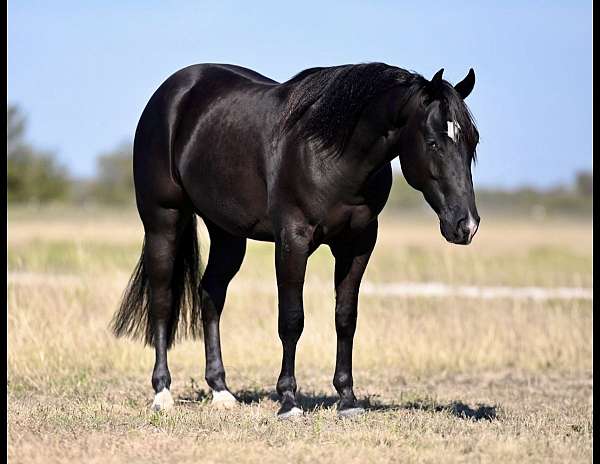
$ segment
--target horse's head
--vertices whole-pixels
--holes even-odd
[[[472,90],[475,82],[475,76],[472,68],[465,79],[454,87],[442,79],[443,68],[427,84],[414,102],[416,106],[407,124],[409,135],[405,146],[400,155],[400,161],[405,178],[411,186],[422,192],[426,200],[439,217],[441,233],[450,242],[458,244],[469,244],[477,230],[480,220],[476,207],[471,172],[471,168],[479,135],[464,101]]]

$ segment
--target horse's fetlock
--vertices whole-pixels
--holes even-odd
[[[215,389],[221,385],[219,384],[224,384],[225,378],[225,372],[223,368],[219,369],[211,369],[207,370],[205,377],[206,382],[211,388]]]
[[[339,392],[349,387],[351,388],[353,384],[353,380],[351,374],[346,372],[339,372],[334,375],[333,384],[336,389]]]
[[[152,380],[152,384],[154,391],[158,393],[165,388],[170,389],[171,381],[171,377],[169,371],[159,371],[154,373],[153,372]]]
[[[284,376],[279,378],[276,388],[278,393],[283,396],[287,392],[292,392],[294,395],[297,390],[297,386],[295,378],[291,376]]]

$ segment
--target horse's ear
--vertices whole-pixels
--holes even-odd
[[[464,101],[474,88],[475,80],[475,74],[473,69],[471,68],[466,76],[461,82],[457,83],[454,87],[457,92],[462,98]]]
[[[444,70],[444,68],[442,68],[437,72],[436,72],[430,82],[432,86],[437,86],[442,81],[442,77]]]
[[[442,85],[442,77],[444,69],[443,68],[436,72],[427,86],[427,93],[430,99],[434,99],[439,96]]]

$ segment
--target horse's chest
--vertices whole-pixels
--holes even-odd
[[[381,212],[387,201],[391,187],[391,169],[387,166],[371,178],[369,183],[365,187],[357,196],[344,200],[339,201],[328,207],[325,216],[325,220],[321,222],[323,236],[325,240],[341,233],[360,234]]]
[[[326,218],[317,227],[315,231],[315,238],[317,242],[327,243],[336,237],[342,235],[359,235],[377,216],[376,212],[367,204],[353,205],[340,204],[330,210]]]

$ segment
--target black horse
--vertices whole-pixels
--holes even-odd
[[[333,383],[341,398],[337,409],[342,416],[361,412],[353,392],[352,353],[360,282],[377,239],[378,216],[388,199],[392,181],[391,161],[399,155],[404,176],[412,187],[420,191],[439,217],[442,235],[451,243],[469,244],[480,221],[475,204],[471,171],[479,135],[464,100],[473,89],[475,78],[473,70],[455,87],[442,79],[443,68],[430,81],[415,73],[381,63],[307,69],[281,84],[247,68],[221,64],[201,64],[184,68],[167,79],[152,96],[141,117],[135,135],[133,162],[137,206],[145,231],[143,251],[112,325],[115,334],[139,337],[157,350],[151,383],[156,393],[153,409],[166,409],[173,405],[166,354],[177,334],[204,335],[207,383],[213,392],[213,404],[226,407],[236,403],[226,384],[220,345],[219,321],[229,283],[241,266],[248,239],[274,242],[279,312],[278,329],[283,348],[282,366],[276,388],[281,398],[280,418],[302,413],[296,400],[295,348],[303,329],[303,286],[307,259],[322,243],[329,246],[335,258],[337,356]],[[210,236],[210,254],[203,276],[199,268],[200,259],[196,233],[196,214],[204,221]]]

